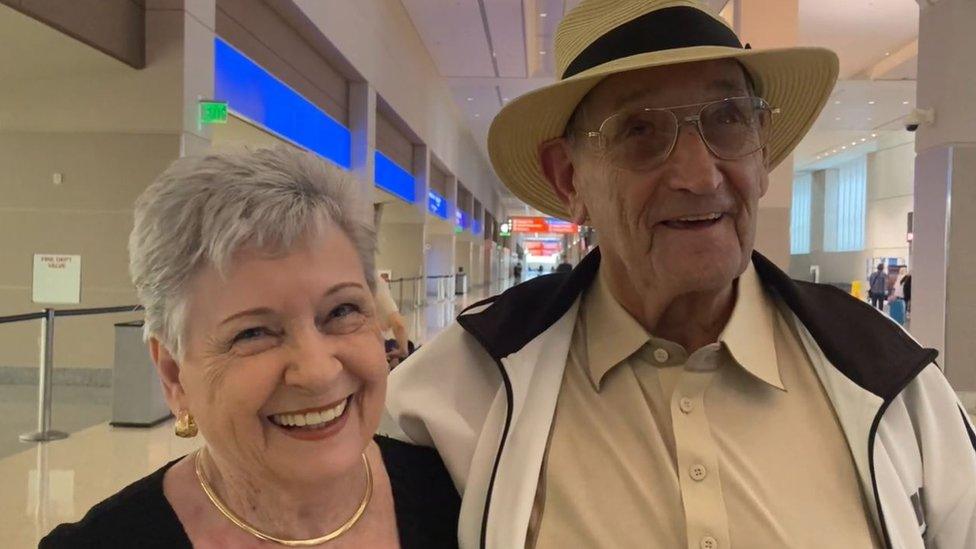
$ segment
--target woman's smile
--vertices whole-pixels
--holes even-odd
[[[270,415],[267,419],[276,429],[293,438],[305,441],[314,441],[332,437],[342,430],[354,402],[353,394],[339,401],[321,407],[304,409]]]

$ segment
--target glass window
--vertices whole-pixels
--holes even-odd
[[[794,181],[791,210],[791,229],[790,233],[791,245],[791,254],[810,254],[811,228],[812,173],[797,174]]]
[[[867,157],[865,156],[841,165],[835,170],[828,172],[825,186],[824,249],[829,252],[859,251],[864,249],[866,208]]]

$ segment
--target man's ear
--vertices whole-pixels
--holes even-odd
[[[167,348],[155,337],[151,337],[148,342],[148,347],[151,358],[156,368],[161,382],[165,397],[174,415],[183,409],[188,409],[187,399],[180,378],[180,366]]]
[[[560,137],[548,141],[540,145],[539,154],[543,173],[559,199],[570,213],[573,221],[578,224],[583,224],[588,218],[586,207],[574,181],[575,171],[573,160],[572,146],[565,137]]]

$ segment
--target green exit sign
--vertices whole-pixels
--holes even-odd
[[[202,125],[213,124],[223,124],[227,123],[228,113],[228,107],[227,102],[219,101],[199,101],[199,120]]]

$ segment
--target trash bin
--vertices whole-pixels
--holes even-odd
[[[467,273],[460,272],[455,275],[455,295],[463,295],[467,293]]]
[[[169,418],[171,413],[164,397],[160,381],[142,337],[143,321],[135,321],[115,324],[115,351],[112,384],[112,419],[109,425],[127,427],[150,427]]]

